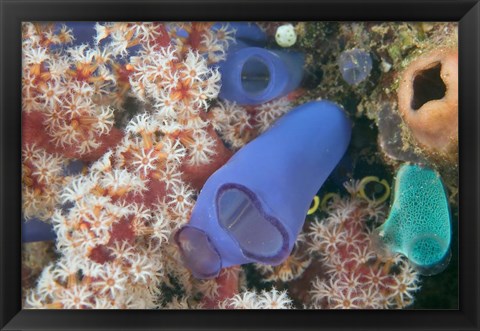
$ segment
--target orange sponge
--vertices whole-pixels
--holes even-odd
[[[425,149],[435,152],[448,153],[458,142],[458,51],[454,49],[442,48],[431,51],[420,56],[411,63],[402,74],[398,91],[398,104],[400,113],[415,138]]]

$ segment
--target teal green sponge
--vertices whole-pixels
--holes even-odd
[[[443,271],[448,264],[450,258],[451,226],[451,219],[447,196],[441,179],[435,171],[421,166],[407,164],[400,167],[396,177],[394,199],[389,216],[385,223],[374,231],[375,242],[382,244],[382,248],[391,253],[399,253],[405,255],[422,275],[432,275]]]

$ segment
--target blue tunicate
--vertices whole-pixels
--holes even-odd
[[[235,30],[235,42],[229,45],[226,61],[221,61],[217,65],[222,76],[222,83],[219,98],[245,105],[255,105],[267,102],[287,94],[299,86],[303,77],[303,67],[305,60],[304,54],[300,52],[264,48],[267,40],[266,34],[255,24],[243,22],[233,22],[228,25]],[[215,24],[212,29],[219,28]]]
[[[94,22],[65,22],[65,24],[68,28],[72,30],[73,37],[75,37],[73,45],[89,44],[93,45],[95,36],[96,35],[95,24]]]
[[[374,232],[374,242],[379,243],[379,248],[385,249],[391,253],[399,253],[405,255],[422,275],[431,275],[441,272],[448,264],[450,258],[451,226],[451,216],[446,193],[442,182],[438,174],[431,169],[415,165],[406,164],[401,167],[397,174],[394,193],[394,199],[388,219],[378,228]]]
[[[356,85],[362,82],[369,76],[372,69],[372,60],[370,55],[367,51],[360,49],[354,48],[356,49],[346,50],[341,53],[338,60],[338,64],[343,78],[349,85]]]
[[[55,240],[56,234],[51,224],[42,221],[37,219],[32,219],[27,221],[22,221],[22,242],[24,243],[28,242],[45,241]]]
[[[278,120],[270,129],[242,148],[222,167],[209,178],[201,191],[191,215],[190,223],[178,231],[175,237],[185,264],[197,278],[209,278],[218,275],[220,268],[253,262],[274,265],[279,264],[287,258],[301,229],[313,198],[346,151],[350,140],[351,124],[343,110],[333,103],[326,101],[316,101],[299,106]]]
[[[256,46],[260,47],[265,45],[267,41],[267,36],[265,32],[256,24],[251,22],[230,22],[226,23],[222,22],[220,23],[216,23],[212,26],[212,30],[215,31],[219,29],[228,24],[229,29],[235,29],[235,39],[237,43],[240,42],[246,43],[251,46]],[[230,46],[231,47],[235,48],[235,44],[229,46],[229,50],[231,50]]]
[[[285,95],[297,88],[300,84],[303,77],[304,54],[300,52],[279,50],[269,50],[258,47],[245,47],[229,53],[226,60],[218,64],[220,72],[222,76],[222,86],[219,94],[219,98],[231,101],[244,105],[254,105],[264,103]]]

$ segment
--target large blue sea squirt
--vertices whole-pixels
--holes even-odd
[[[343,110],[333,103],[326,101],[309,102],[298,107],[280,119],[266,132],[245,146],[207,180],[198,198],[192,213],[190,223],[178,231],[175,237],[184,261],[195,277],[202,278],[215,277],[223,267],[254,262],[272,265],[277,265],[286,259],[290,253],[303,224],[308,210],[314,196],[345,153],[350,140],[351,124]]]
[[[373,242],[379,244],[378,248],[386,254],[399,253],[405,255],[419,272],[424,275],[431,275],[436,274],[444,270],[448,264],[451,254],[450,249],[451,235],[451,216],[446,193],[440,177],[434,170],[416,165],[405,164],[399,170],[396,177],[394,193],[394,199],[388,219],[378,228],[374,232]]]

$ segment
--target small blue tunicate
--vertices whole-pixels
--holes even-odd
[[[264,103],[285,95],[297,88],[301,83],[303,76],[303,68],[305,60],[304,54],[300,52],[283,50],[271,50],[259,47],[247,47],[238,49],[240,42],[237,42],[237,50],[229,53],[226,60],[218,64],[222,79],[222,85],[218,98],[235,102],[241,105],[256,105]]]
[[[338,60],[338,64],[343,78],[349,85],[356,85],[360,83],[366,79],[369,75],[372,69],[372,60],[370,54],[366,51],[362,49],[355,48],[350,50],[346,50],[341,53]]]

